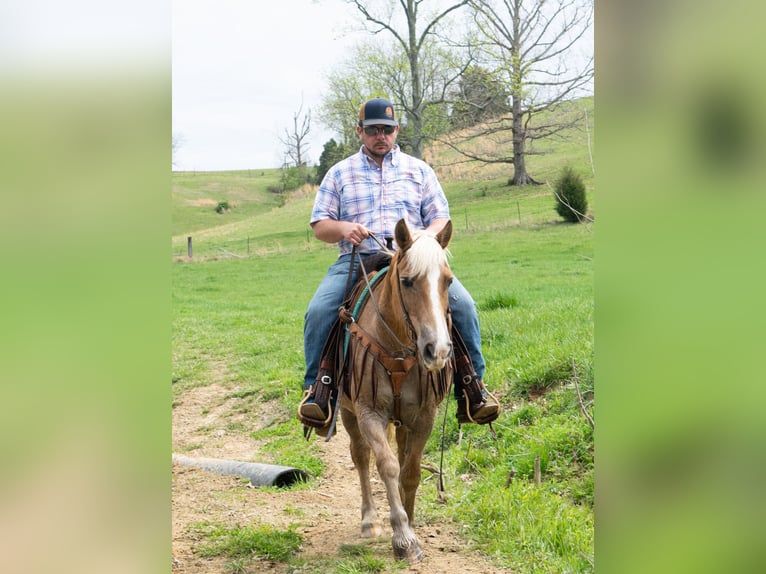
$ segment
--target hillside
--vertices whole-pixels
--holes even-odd
[[[194,255],[200,257],[242,256],[322,247],[315,243],[308,224],[315,188],[308,187],[283,195],[272,191],[279,184],[279,169],[254,169],[245,171],[215,172],[174,172],[172,179],[172,255],[182,257],[187,255],[187,238],[192,235]],[[454,220],[458,228],[468,230],[489,229],[524,223],[547,222],[557,218],[551,207],[551,190],[548,185],[513,188],[506,185],[513,168],[506,164],[483,164],[465,161],[443,145],[435,145],[426,150],[425,157],[435,169],[449,199]],[[542,145],[528,159],[528,171],[540,182],[553,182],[564,165],[571,165],[583,178],[589,191],[589,206],[594,211],[593,176],[588,145],[594,146],[594,121],[593,98],[584,98],[573,103],[582,114],[582,125]],[[225,200],[231,207],[230,211],[220,214],[215,211],[217,205]],[[589,123],[589,132],[584,129],[586,110]]]

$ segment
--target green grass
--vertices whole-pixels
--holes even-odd
[[[374,555],[368,545],[342,545],[339,553],[341,558],[334,569],[337,574],[376,574],[385,571],[388,565],[386,561]]]
[[[202,557],[223,557],[227,560],[225,566],[227,572],[244,574],[252,571],[253,561],[259,559],[286,563],[290,571],[297,571],[307,574],[378,574],[402,571],[407,569],[406,563],[394,560],[392,556],[381,557],[378,552],[380,544],[375,542],[341,546],[337,557],[304,559],[295,556],[299,551],[304,540],[296,530],[297,526],[293,524],[285,530],[280,530],[268,525],[248,526],[229,525],[219,523],[201,522],[192,525],[190,529],[201,540],[196,546],[196,553]],[[289,514],[302,514],[292,510]],[[389,546],[385,544],[387,551]]]
[[[351,545],[341,545],[337,557],[313,557],[309,560],[297,558],[290,562],[291,567],[288,571],[304,574],[377,574],[394,573],[406,571],[408,567],[406,562],[394,560],[390,552],[390,540],[379,539]]]
[[[274,169],[256,170],[213,172],[173,172],[172,234],[185,233],[243,220],[278,206],[284,202],[284,198],[279,194],[271,192],[269,188],[278,184],[279,178],[279,170]],[[230,210],[222,214],[216,213],[216,206],[224,202],[229,205]]]
[[[592,417],[594,406],[593,355],[593,224],[564,224],[555,211],[555,201],[547,186],[508,187],[508,175],[494,174],[493,179],[441,181],[450,201],[455,231],[450,247],[452,268],[478,303],[488,386],[505,409],[497,423],[498,438],[492,441],[485,427],[465,426],[461,442],[451,399],[445,433],[445,475],[450,503],[436,504],[432,480],[422,483],[417,510],[419,522],[453,522],[463,528],[465,541],[500,564],[521,572],[591,572],[593,551],[593,432],[581,412],[574,387],[577,383]],[[295,414],[303,381],[303,315],[315,288],[338,253],[307,234],[313,193],[297,193],[269,204],[263,188],[251,190],[258,201],[249,202],[222,193],[211,198],[236,206],[221,219],[212,205],[202,218],[175,192],[173,254],[173,400],[191,388],[216,382],[231,388],[232,412],[250,410],[255,402],[270,401],[275,414],[267,427],[250,433],[260,445],[259,456],[271,457],[274,463],[304,468],[316,476],[324,471],[316,441],[304,442]],[[591,209],[593,205],[593,180],[583,143],[557,142],[555,154],[529,158],[530,174],[539,179],[554,179],[566,160],[583,174]],[[316,567],[323,572],[391,572],[393,560],[381,566],[375,553],[369,557],[344,556]],[[210,193],[216,174],[206,174],[206,184],[193,188],[190,174],[173,174],[184,183],[185,199]],[[425,460],[438,466],[442,414],[426,449]],[[194,259],[185,258],[186,235],[194,235]],[[534,484],[534,458],[540,457],[541,485]],[[238,209],[252,209],[250,216],[237,219]]]
[[[173,174],[172,231],[172,254],[178,257],[186,257],[188,253],[187,237],[192,237],[193,254],[196,258],[231,257],[232,253],[239,256],[262,255],[269,253],[283,253],[307,247],[310,229],[306,210],[310,211],[315,193],[308,188],[280,195],[267,190],[279,180],[279,169],[237,172],[221,172],[201,173],[177,172]],[[220,201],[227,201],[232,208],[221,215],[214,210]]]
[[[478,305],[480,311],[491,311],[499,309],[507,309],[518,306],[518,299],[514,294],[500,293],[491,295]]]
[[[194,526],[194,530],[203,535],[206,541],[198,546],[197,551],[202,557],[223,556],[235,559],[257,556],[270,560],[286,562],[300,549],[302,538],[292,527],[287,530],[278,530],[268,525],[257,526],[233,527],[221,524],[201,523]]]

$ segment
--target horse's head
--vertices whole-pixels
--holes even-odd
[[[448,265],[446,249],[452,234],[452,225],[450,220],[436,236],[425,232],[411,233],[403,218],[397,224],[395,230],[396,241],[399,248],[395,262],[395,271],[393,275],[398,282],[398,288],[403,309],[416,338],[418,351],[426,368],[430,370],[440,370],[445,367],[452,354],[451,334],[447,319],[449,302],[448,289],[454,277]]]

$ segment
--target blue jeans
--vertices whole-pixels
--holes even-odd
[[[304,382],[304,390],[315,382],[323,347],[343,301],[350,263],[351,253],[339,257],[329,268],[310,302],[304,318],[304,352],[306,367]],[[459,281],[455,278],[449,288],[450,307],[454,324],[463,339],[480,381],[484,379],[485,364],[481,349],[481,336],[476,305],[472,297]],[[354,265],[352,284],[356,281],[358,268],[358,258]]]

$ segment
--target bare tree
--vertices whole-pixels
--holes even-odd
[[[172,153],[171,164],[173,168],[177,166],[176,158],[176,154],[182,145],[184,141],[184,139],[182,135],[178,133],[172,133]]]
[[[454,135],[442,141],[468,158],[488,163],[512,163],[514,167],[513,186],[537,183],[527,172],[526,157],[536,152],[531,145],[534,141],[550,137],[575,124],[583,115],[576,113],[563,113],[567,102],[592,90],[593,68],[592,46],[587,46],[583,55],[575,51],[583,45],[582,39],[592,26],[593,3],[586,0],[470,0],[476,27],[475,55],[489,68],[499,71],[510,96],[510,112],[484,123],[481,129]],[[470,144],[478,138],[493,142],[480,151]],[[512,155],[501,155],[507,147],[509,138],[512,143]]]
[[[425,96],[429,87],[424,82],[424,55],[436,36],[439,26],[445,23],[448,16],[468,4],[470,0],[463,0],[451,2],[440,2],[436,0],[430,3],[430,10],[426,13],[428,0],[399,0],[398,4],[392,1],[347,0],[348,3],[354,5],[363,17],[368,26],[368,30],[373,34],[388,33],[402,50],[407,66],[406,70],[408,82],[406,91],[401,89],[393,104],[399,104],[406,115],[410,131],[410,143],[413,155],[420,158],[423,152],[425,115],[427,105],[434,102],[428,100]],[[403,69],[398,66],[385,68],[388,73],[400,78]],[[395,90],[396,85],[392,84],[390,89]],[[456,80],[455,75],[447,82]]]
[[[308,152],[309,148],[308,139],[310,132],[311,110],[301,117],[303,106],[302,101],[300,108],[293,116],[293,125],[291,130],[285,129],[285,138],[280,140],[285,147],[286,164],[291,162],[294,166],[299,167],[308,165]],[[290,162],[287,161],[288,157]]]

